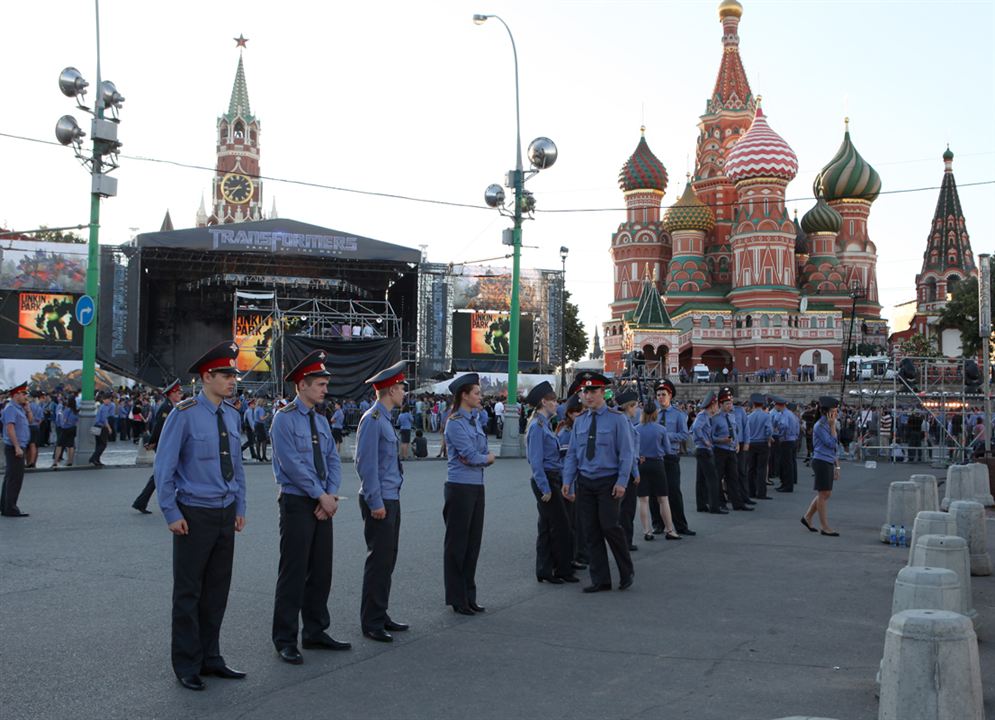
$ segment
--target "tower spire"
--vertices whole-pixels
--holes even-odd
[[[250,122],[254,119],[251,112],[243,61],[242,50],[248,40],[240,36],[236,41],[238,45],[240,54],[226,118],[230,121],[239,116]]]
[[[742,5],[736,0],[723,0],[719,6],[719,15],[723,30],[723,55],[712,96],[707,105],[706,114],[714,114],[724,110],[752,110],[753,98],[739,52],[738,26],[742,15]]]
[[[943,155],[945,170],[931,228],[919,281],[928,283],[931,277],[938,285],[941,281],[945,283],[949,276],[955,275],[960,279],[976,275],[976,269],[957,188],[952,169],[953,154],[948,147]],[[945,298],[945,293],[938,296],[935,292],[930,294]]]

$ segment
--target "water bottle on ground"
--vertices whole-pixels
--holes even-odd
[[[889,540],[892,547],[897,547],[897,536],[896,527],[893,523],[890,527],[890,531]]]
[[[906,531],[903,524],[900,528],[898,537],[899,541],[899,547],[903,548],[907,547],[907,542]]]

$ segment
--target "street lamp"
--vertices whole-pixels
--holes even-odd
[[[991,256],[987,254],[979,254],[980,273],[979,294],[979,333],[982,343],[983,369],[983,379],[985,430],[985,458],[992,458],[992,411],[991,382],[992,378],[990,338],[992,333],[991,304]]]
[[[843,364],[841,370],[840,406],[844,404],[844,396],[850,349],[853,338],[855,319],[857,301],[866,297],[862,287],[858,280],[854,280],[851,285],[850,295],[852,306],[848,337],[845,341],[843,356]],[[858,378],[859,376],[859,367],[858,369]]]
[[[565,264],[569,249],[562,245],[560,249],[560,254],[562,265],[560,296],[561,302],[560,339],[561,381],[561,396],[566,398],[565,370],[566,360],[565,335],[566,304],[565,291]]]
[[[504,203],[505,197],[502,188],[497,185],[490,185],[485,192],[485,201],[489,207],[498,209],[501,214],[513,218],[513,228],[504,230],[502,242],[513,247],[512,293],[510,307],[510,329],[508,371],[508,395],[504,413],[504,432],[502,438],[501,455],[505,457],[522,457],[522,449],[519,437],[519,413],[517,385],[520,321],[519,292],[520,258],[522,239],[522,221],[525,216],[531,217],[535,207],[535,197],[523,187],[526,180],[555,163],[558,154],[556,146],[550,138],[540,137],[532,141],[527,150],[532,169],[527,172],[523,170],[521,142],[519,81],[517,51],[512,33],[506,22],[497,15],[473,14],[474,24],[480,25],[493,17],[505,27],[512,45],[515,77],[516,131],[516,166],[506,177],[505,186],[514,190],[513,209],[508,211]]]
[[[93,109],[82,104],[89,84],[75,67],[67,67],[60,73],[58,84],[62,94],[76,100],[78,108],[92,116],[91,126],[92,152],[88,157],[82,147],[82,141],[86,134],[72,115],[64,115],[57,122],[55,132],[57,140],[63,145],[72,146],[75,155],[91,173],[91,200],[86,281],[86,294],[92,303],[92,312],[85,316],[89,320],[84,326],[81,386],[81,402],[79,416],[78,453],[88,452],[93,448],[94,438],[90,431],[95,415],[95,391],[99,266],[99,222],[101,197],[115,197],[117,189],[117,180],[107,174],[118,167],[117,158],[121,145],[118,139],[118,113],[125,99],[112,82],[101,79],[100,47],[99,0],[95,0],[96,44],[97,57],[96,72],[97,89]],[[110,110],[111,118],[105,118],[105,110]]]

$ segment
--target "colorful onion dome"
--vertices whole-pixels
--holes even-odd
[[[797,208],[794,213],[793,224],[796,232],[795,243],[795,254],[808,256],[810,253],[810,244],[808,240],[807,235],[802,228],[798,219]]]
[[[718,8],[720,19],[729,16],[741,17],[743,10],[741,3],[736,0],[722,0],[719,4],[719,8]]]
[[[689,178],[682,196],[675,204],[666,210],[663,221],[664,228],[669,232],[685,230],[694,230],[707,232],[713,229],[715,225],[715,220],[712,211],[699,199],[694,191]]]
[[[728,154],[724,168],[726,176],[734,182],[756,178],[777,178],[789,181],[795,177],[798,171],[798,163],[797,156],[783,138],[771,129],[759,105],[753,122],[748,132],[739,139]]]
[[[804,214],[801,221],[801,227],[807,234],[822,233],[829,233],[838,234],[842,226],[843,219],[839,213],[827,204],[826,200],[820,197],[814,207]]]
[[[852,199],[873,202],[877,197],[881,188],[881,178],[871,165],[864,160],[854,147],[850,138],[847,119],[847,126],[842,144],[834,157],[823,169],[815,179],[816,186],[821,185],[822,194],[828,201]]]
[[[667,172],[663,164],[651,151],[645,139],[645,126],[641,130],[641,138],[635,150],[619,172],[618,181],[620,188],[625,192],[644,190],[654,190],[663,193],[666,189],[668,177]]]

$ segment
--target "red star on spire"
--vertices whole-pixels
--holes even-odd
[[[244,38],[244,37],[240,32],[240,36],[237,38],[233,38],[238,48],[246,48],[247,46],[248,39]]]

